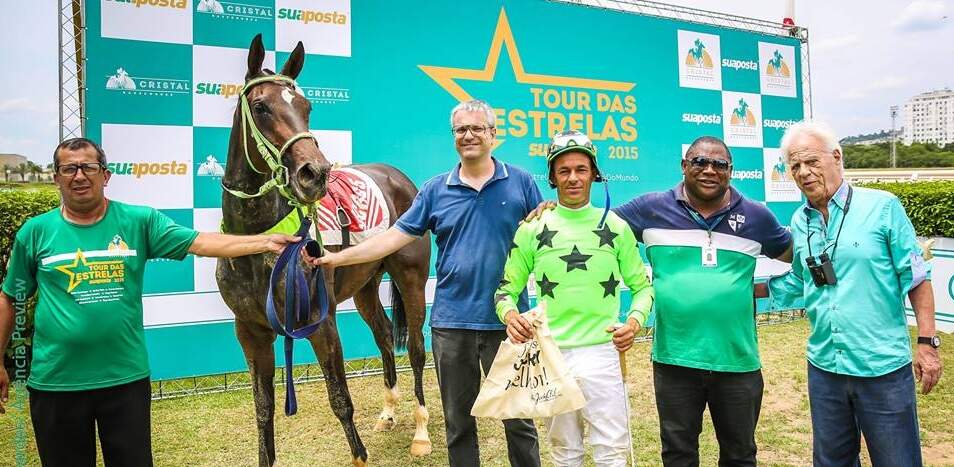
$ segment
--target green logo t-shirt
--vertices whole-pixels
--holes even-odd
[[[150,374],[144,338],[142,296],[145,262],[154,258],[183,259],[198,233],[177,224],[156,209],[110,201],[104,218],[94,225],[76,225],[65,220],[58,208],[33,218],[26,222],[16,235],[2,291],[15,300],[22,300],[37,291],[33,358],[28,386],[39,390],[62,391],[83,390],[114,386],[144,378]]]

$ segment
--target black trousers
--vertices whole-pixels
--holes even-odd
[[[667,466],[699,466],[698,439],[702,429],[703,412],[708,404],[720,450],[719,466],[755,466],[757,449],[754,435],[760,411],[763,389],[763,378],[760,370],[739,373],[710,371],[658,363],[653,363],[656,404],[659,416],[663,463]]]
[[[41,462],[44,467],[95,467],[97,455],[95,441],[98,430],[106,467],[152,466],[150,419],[151,389],[149,377],[140,380],[112,387],[79,391],[45,391],[29,388],[31,417]]]
[[[444,414],[450,467],[480,466],[476,419],[469,415],[481,386],[481,370],[485,374],[489,372],[501,341],[506,338],[506,331],[482,331],[432,328],[432,346]],[[540,461],[537,432],[532,420],[520,419],[504,420],[510,465],[518,467],[539,467]]]

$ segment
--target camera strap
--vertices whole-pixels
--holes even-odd
[[[836,236],[835,243],[830,247],[832,248],[831,261],[833,261],[845,220],[849,211],[853,195],[853,188],[848,184],[848,193],[846,199],[845,206]],[[809,234],[806,241],[810,258],[814,256],[812,252],[810,239],[813,232],[810,231],[810,218],[807,212],[805,212],[806,224],[809,228]],[[823,253],[829,247],[824,247]],[[822,231],[825,232],[824,225]]]

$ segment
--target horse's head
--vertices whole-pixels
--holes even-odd
[[[265,51],[260,33],[251,42],[248,57],[248,67],[242,99],[247,100],[247,110],[241,101],[237,111],[243,113],[243,123],[246,134],[243,152],[247,151],[249,162],[257,172],[270,174],[287,182],[283,194],[294,197],[297,202],[304,204],[314,203],[325,195],[327,179],[331,166],[319,148],[317,142],[309,131],[310,102],[303,96],[294,81],[302,70],[304,59],[304,46],[300,41],[278,75],[262,68],[265,55]],[[279,168],[276,164],[283,166],[285,173]],[[271,156],[272,164],[265,159]]]

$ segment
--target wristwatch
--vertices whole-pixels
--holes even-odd
[[[924,344],[929,345],[936,349],[940,347],[940,338],[936,335],[932,337],[918,337],[917,344]]]

